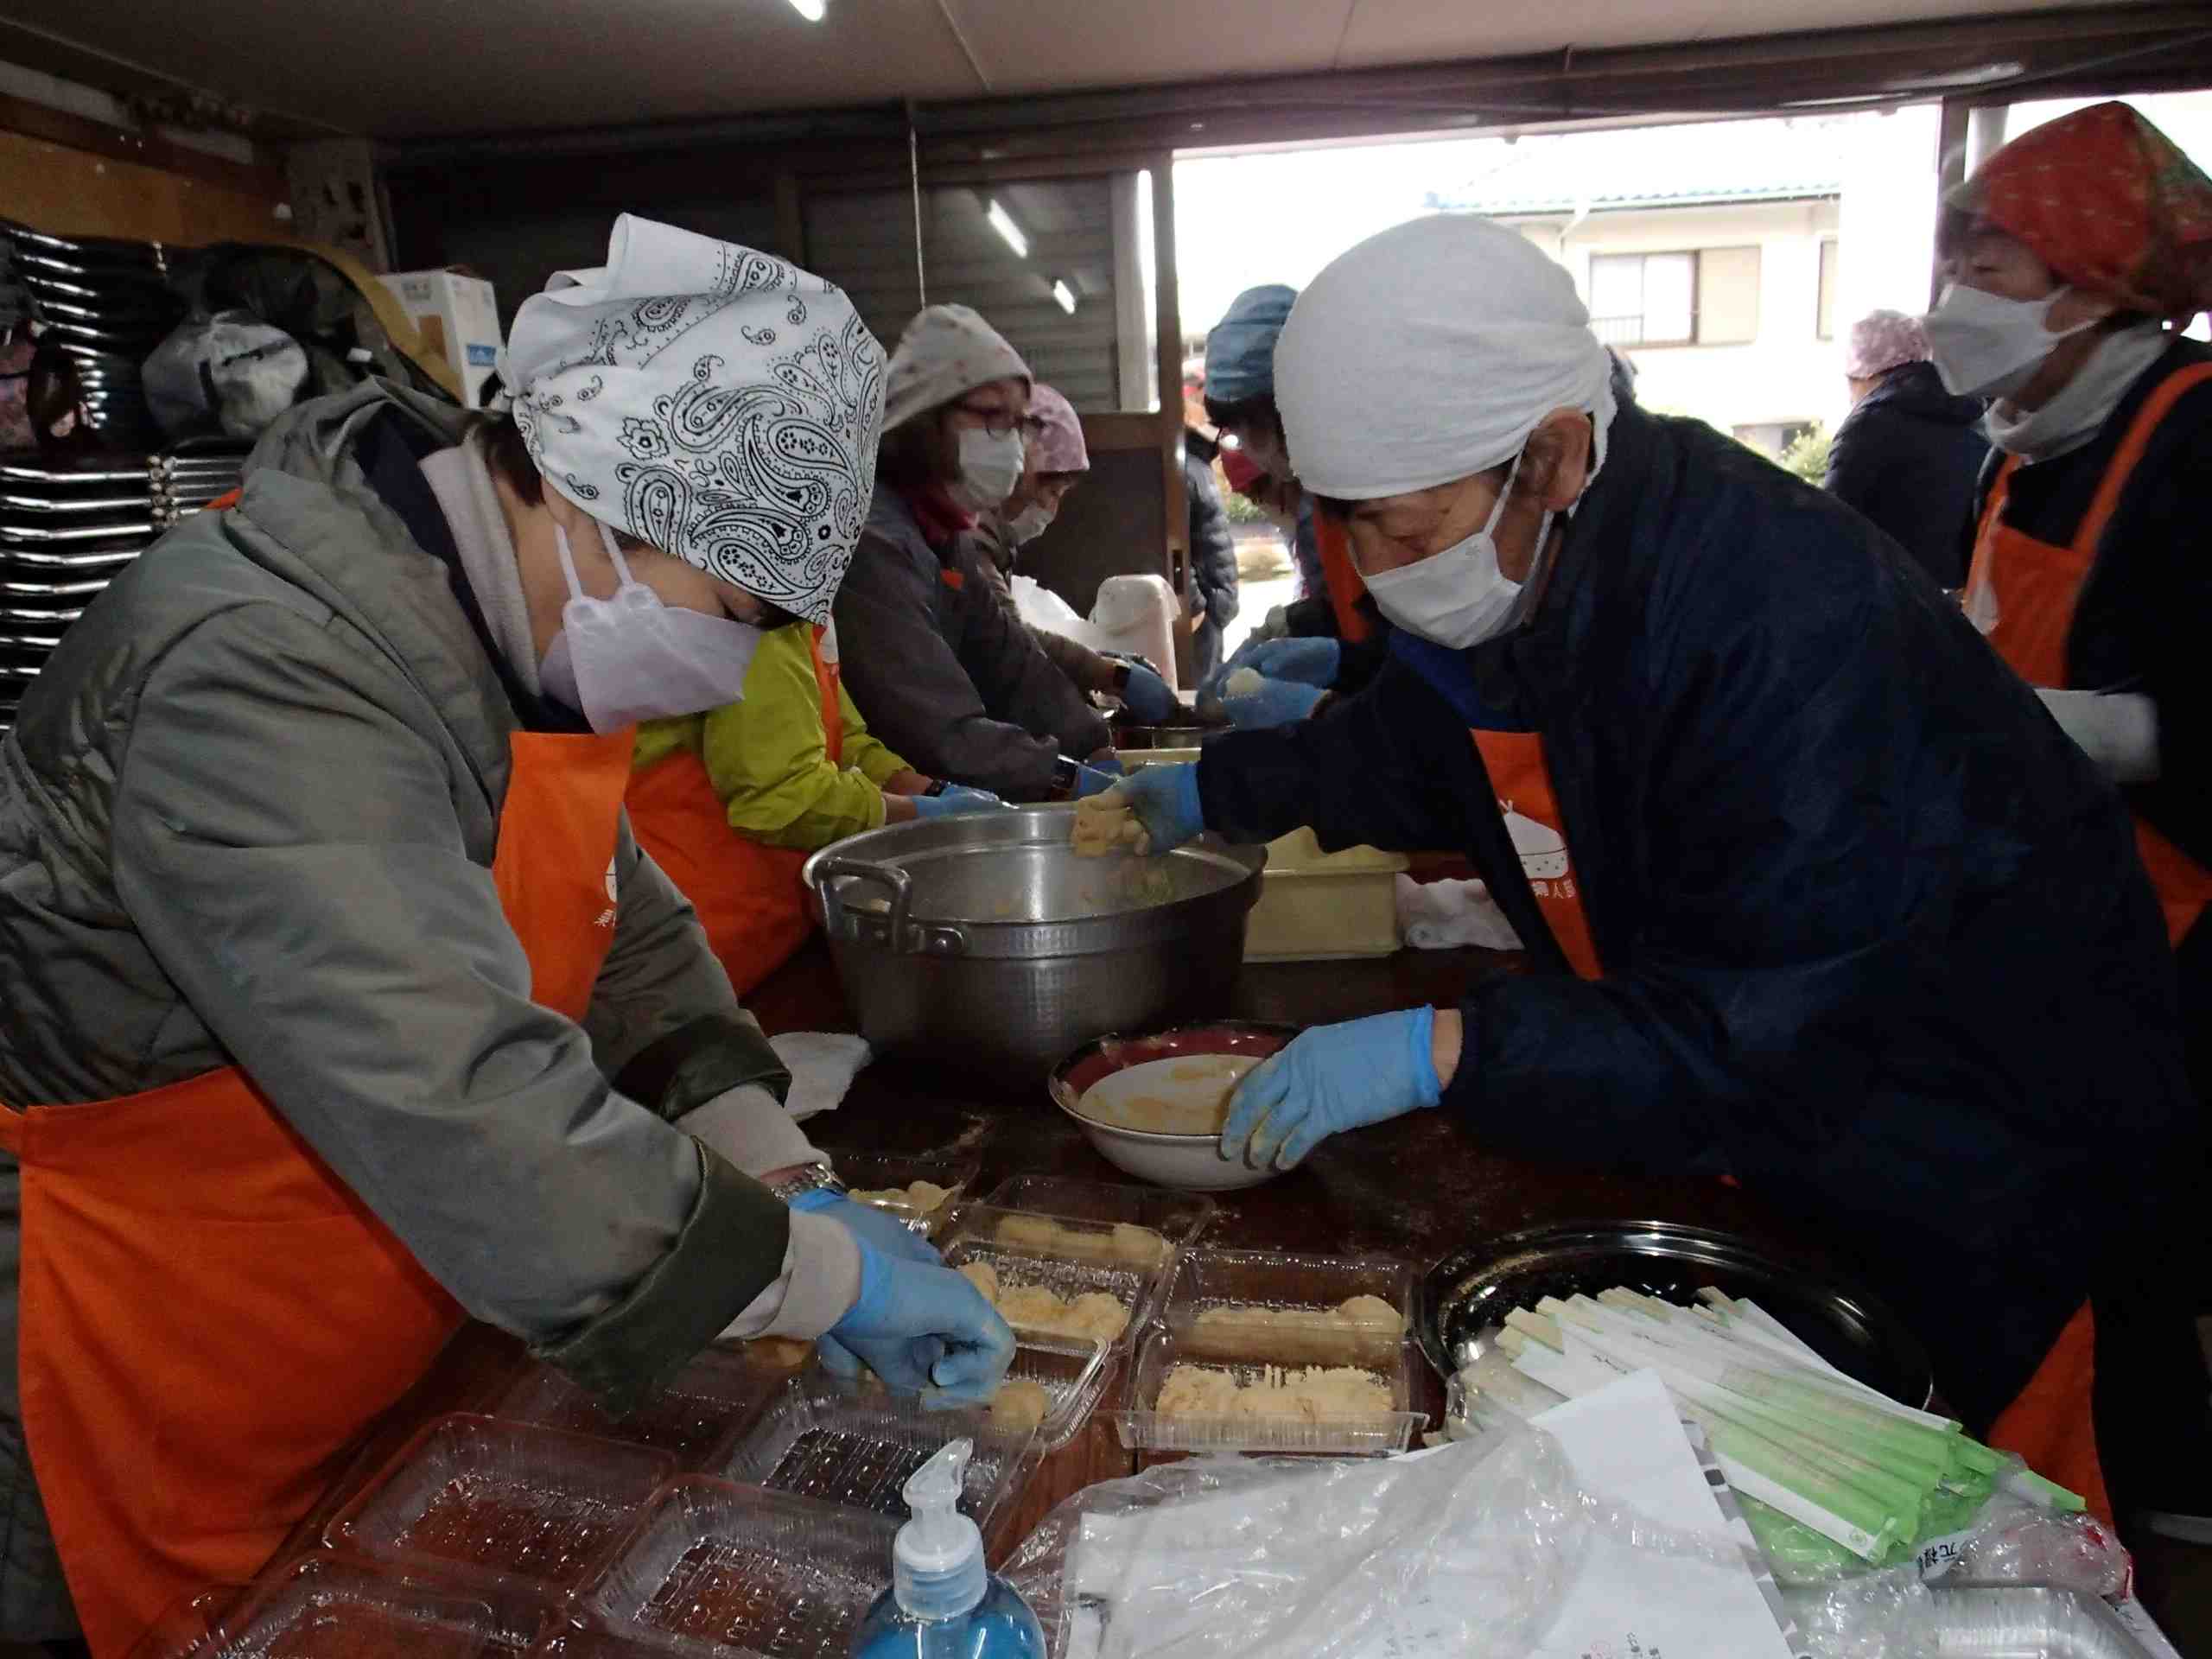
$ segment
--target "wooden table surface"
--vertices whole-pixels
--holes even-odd
[[[1709,1182],[1650,1180],[1599,1167],[1535,1164],[1484,1151],[1440,1112],[1424,1112],[1325,1142],[1297,1170],[1259,1187],[1225,1195],[1205,1243],[1401,1255],[1423,1267],[1468,1240],[1548,1220],[1612,1216],[1688,1221],[1731,1227],[1801,1247],[1782,1223],[1737,1192]],[[1109,1182],[1130,1179],[1103,1160],[1039,1090],[1014,1092],[940,1071],[881,1061],[863,1072],[839,1109],[808,1121],[817,1143],[899,1154],[957,1148],[982,1157],[979,1193],[1014,1173],[1046,1173]],[[1512,968],[1515,959],[1482,951],[1407,952],[1378,960],[1253,965],[1244,972],[1236,1013],[1248,1018],[1313,1025],[1455,997],[1468,982]],[[432,1415],[486,1406],[521,1362],[518,1344],[484,1326],[468,1327],[429,1376],[366,1440],[346,1476],[294,1537],[304,1547],[355,1489]],[[1132,1473],[1137,1464],[1104,1418],[1120,1399],[1126,1366],[1089,1425],[1069,1446],[1044,1461],[993,1543],[1001,1550],[1026,1535],[1055,1503],[1086,1485]],[[818,938],[747,1001],[769,1032],[853,1029],[826,948]],[[1442,1387],[1423,1375],[1428,1395],[1415,1404],[1440,1414]]]
[[[1202,1243],[1402,1255],[1423,1268],[1451,1250],[1483,1237],[1548,1221],[1602,1217],[1668,1220],[1732,1229],[1833,1268],[1815,1243],[1744,1192],[1708,1180],[1652,1177],[1602,1166],[1531,1162],[1487,1150],[1440,1112],[1428,1110],[1325,1141],[1300,1168],[1260,1187],[1228,1194]],[[1011,1174],[1039,1173],[1105,1181],[1127,1181],[1046,1099],[1041,1089],[1015,1093],[940,1071],[880,1061],[861,1074],[842,1106],[807,1123],[817,1144],[904,1154],[955,1149],[981,1156],[980,1195]],[[1471,982],[1516,968],[1516,959],[1481,951],[1405,952],[1383,959],[1247,967],[1235,1012],[1246,1018],[1314,1025],[1429,1002],[1449,1003]],[[517,1344],[482,1326],[471,1326],[449,1348],[435,1369],[367,1440],[348,1474],[295,1535],[295,1546],[307,1548],[327,1518],[429,1416],[487,1404],[521,1361]],[[1000,1559],[1059,1501],[1093,1483],[1131,1475],[1140,1465],[1107,1421],[1128,1380],[1124,1365],[1084,1432],[1039,1465],[1021,1499],[994,1532],[993,1559]],[[826,949],[818,938],[747,1001],[769,1032],[853,1029]],[[1440,1414],[1442,1386],[1424,1373],[1423,1408]]]

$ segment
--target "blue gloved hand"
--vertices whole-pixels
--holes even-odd
[[[1334,686],[1342,665],[1341,645],[1337,639],[1325,637],[1298,637],[1261,641],[1239,649],[1236,666],[1249,667],[1265,677],[1325,689]]]
[[[919,817],[925,820],[979,812],[1003,808],[1006,804],[994,793],[980,789],[949,784],[938,794],[910,796]]]
[[[1147,725],[1177,724],[1185,719],[1185,710],[1161,677],[1147,664],[1131,663],[1128,664],[1128,681],[1118,695],[1136,718]]]
[[[969,1280],[948,1268],[890,1257],[861,1243],[861,1292],[853,1306],[821,1342],[817,1351],[826,1369],[844,1376],[857,1374],[854,1361],[864,1363],[895,1390],[918,1394],[933,1386],[950,1400],[981,1403],[989,1401],[1014,1357],[1015,1339],[1011,1329]]]
[[[1222,709],[1234,726],[1241,729],[1269,729],[1308,717],[1326,692],[1321,688],[1286,680],[1263,678],[1255,688],[1236,694],[1229,693],[1225,680],[1219,699]]]
[[[1081,799],[1102,793],[1117,786],[1125,781],[1118,771],[1110,771],[1096,763],[1077,766],[1075,798]],[[1119,762],[1116,757],[1114,764],[1118,767]]]
[[[927,1240],[892,1212],[861,1203],[824,1189],[818,1189],[793,1198],[789,1207],[794,1211],[823,1215],[846,1226],[861,1243],[899,1259],[927,1264],[941,1264],[941,1256]]]
[[[1114,804],[1128,806],[1145,830],[1147,854],[1163,854],[1198,837],[1205,830],[1194,762],[1142,766],[1117,785],[1110,798]]]
[[[1235,1092],[1218,1151],[1224,1160],[1287,1169],[1300,1162],[1325,1136],[1437,1105],[1442,1092],[1432,1052],[1433,1009],[1427,1007],[1309,1029],[1244,1077]]]

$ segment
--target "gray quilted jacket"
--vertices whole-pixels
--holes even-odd
[[[781,1203],[668,1121],[732,1086],[789,1080],[705,946],[688,905],[622,828],[615,865],[619,921],[592,1007],[582,1027],[531,1003],[529,970],[490,880],[518,713],[459,598],[466,582],[421,544],[366,477],[359,454],[397,439],[414,452],[457,442],[467,416],[375,382],[296,409],[262,442],[236,510],[199,516],[153,547],[70,631],[0,750],[0,1103],[67,1106],[160,1086],[234,1063],[470,1313],[518,1334],[618,1407],[646,1391],[713,1338],[783,1270],[790,1221]],[[69,1618],[25,1454],[15,1394],[20,1174],[0,1154],[0,1641],[66,1633]]]

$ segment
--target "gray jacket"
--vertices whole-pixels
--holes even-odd
[[[490,880],[518,715],[456,594],[456,574],[424,550],[365,480],[355,452],[372,419],[423,445],[456,442],[467,416],[375,382],[293,410],[260,444],[239,506],[186,523],[143,556],[67,635],[0,753],[0,1102],[60,1105],[105,1099],[240,1065],[299,1133],[472,1314],[518,1334],[620,1409],[687,1360],[782,1274],[791,1221],[783,1204],[669,1121],[741,1084],[785,1089],[789,1079],[707,949],[687,903],[621,828],[615,867],[620,918],[590,1010],[581,1027],[529,1001],[530,972]],[[11,1159],[0,1164],[0,1637],[35,1637],[48,1605],[66,1613],[24,1452],[15,1392],[20,1176]]]
[[[928,543],[910,507],[896,490],[879,481],[859,548],[836,601],[835,617],[844,680],[874,734],[931,776],[990,790],[1012,801],[1036,801],[1051,797],[1057,755],[1084,760],[1111,741],[1106,721],[998,602],[973,533],[959,535],[941,552]]]
[[[1018,550],[1001,521],[988,516],[980,521],[974,533],[979,555],[978,565],[1009,620],[1025,628],[1039,648],[1083,691],[1113,694],[1122,664],[1075,639],[1023,621],[1010,582]]]

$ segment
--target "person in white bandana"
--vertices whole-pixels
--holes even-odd
[[[2101,1503],[2141,1506],[2160,1474],[2158,1431],[2186,1444],[2205,1384],[2183,1298],[2154,1283],[2197,1147],[2158,912],[2116,796],[1917,566],[1862,518],[1704,425],[1622,404],[1568,274],[1515,231],[1474,218],[1439,214],[1383,232],[1341,256],[1298,299],[1274,360],[1276,393],[1296,474],[1347,530],[1360,575],[1399,632],[1376,681],[1320,719],[1215,739],[1194,766],[1148,768],[1119,786],[1157,853],[1210,829],[1252,842],[1310,823],[1325,848],[1465,849],[1529,951],[1527,973],[1478,976],[1453,1007],[1395,1011],[1307,1031],[1241,1083],[1221,1141],[1224,1158],[1293,1166],[1330,1136],[1440,1106],[1501,1149],[1735,1177],[1751,1198],[1844,1246],[1933,1352],[1937,1387],[1963,1418]],[[2089,1300],[2096,1300],[2096,1434],[2079,1382]],[[2056,1397],[2073,1410],[2011,1409]]]
[[[1012,1356],[1012,1334],[981,1296],[895,1222],[852,1203],[781,1103],[791,1075],[735,998],[682,898],[635,844],[622,810],[634,721],[727,701],[766,620],[826,615],[868,499],[884,358],[841,293],[774,257],[625,218],[601,269],[564,273],[516,320],[513,422],[485,419],[379,381],[292,410],[262,440],[238,500],[180,525],[93,604],[26,700],[0,765],[0,1103],[7,1267],[0,1450],[12,1548],[0,1565],[0,1643],[82,1637],[98,1659],[118,1659],[181,1596],[251,1576],[343,1469],[358,1435],[410,1388],[467,1316],[512,1332],[619,1414],[653,1393],[720,1335],[820,1338],[832,1363],[871,1366],[895,1387],[986,1397]]]
[[[1020,623],[999,605],[985,568],[979,521],[1013,495],[1025,472],[1024,430],[1034,379],[1020,354],[974,311],[955,304],[927,307],[912,321],[892,357],[876,488],[856,559],[835,607],[843,674],[860,713],[880,738],[925,773],[1023,803],[1095,793],[1114,782],[1110,735],[1103,718]]]

